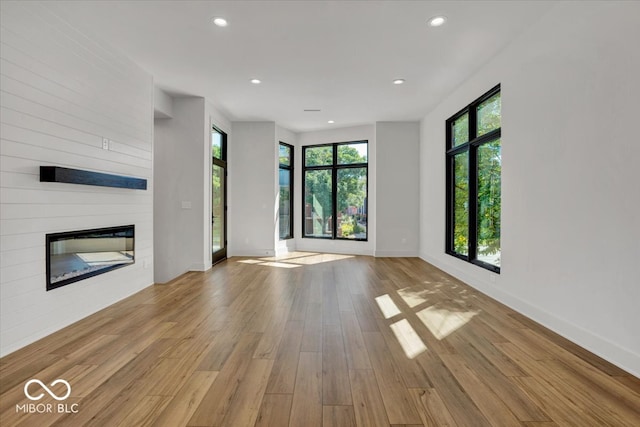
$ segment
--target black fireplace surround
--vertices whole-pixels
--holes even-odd
[[[135,263],[135,225],[122,226],[46,234],[46,287],[47,291],[119,268]]]

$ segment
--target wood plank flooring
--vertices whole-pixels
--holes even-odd
[[[0,424],[4,426],[233,426],[313,427],[348,426],[640,426],[640,380],[491,299],[417,258],[380,258],[294,252],[282,258],[231,258],[205,273],[188,273],[169,283],[155,285],[0,360]],[[28,389],[32,396],[44,393],[42,400],[29,401],[23,390],[29,379],[38,379],[48,386],[58,378],[70,382],[71,396],[59,402],[34,383]],[[54,395],[64,395],[66,387],[59,384],[50,387]]]

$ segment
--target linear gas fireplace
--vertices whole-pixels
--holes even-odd
[[[135,259],[134,253],[135,225],[122,226],[48,234],[46,236],[46,271],[47,291],[122,267],[133,264]]]

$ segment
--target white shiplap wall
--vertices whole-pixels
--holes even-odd
[[[0,356],[9,353],[119,300],[153,283],[153,151],[153,78],[113,49],[80,33],[59,18],[43,3],[2,1],[1,5],[0,64],[1,111],[0,182]],[[136,225],[136,264],[50,291],[45,292],[45,233],[130,224]],[[39,182],[39,165],[52,165],[146,178],[149,182],[147,191]],[[103,136],[111,140],[109,150],[102,150]]]

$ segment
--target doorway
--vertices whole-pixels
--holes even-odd
[[[226,193],[227,163],[226,159],[227,151],[227,135],[216,127],[212,125],[211,134],[212,181],[211,182],[212,189],[211,193],[212,213],[212,263],[215,264],[225,259],[227,255],[227,200]]]

